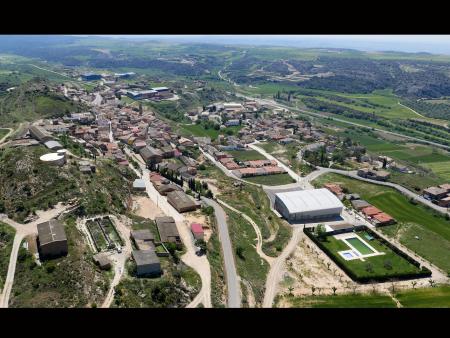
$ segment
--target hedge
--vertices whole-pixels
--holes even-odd
[[[359,277],[354,274],[345,264],[338,260],[334,256],[313,233],[314,228],[304,228],[303,231],[324,253],[354,281],[363,284],[373,282],[384,282],[396,280],[404,280],[420,278],[430,277],[432,273],[428,268],[422,267],[420,272],[416,273],[401,273],[391,276],[381,276]],[[404,258],[417,267],[421,264],[396,247],[365,226],[361,228],[366,231],[379,240],[400,256]]]

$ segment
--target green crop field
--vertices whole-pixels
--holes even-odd
[[[450,221],[446,220],[443,216],[427,208],[420,204],[415,205],[409,202],[407,198],[392,188],[382,186],[374,184],[363,182],[336,174],[326,174],[315,180],[314,184],[322,185],[327,182],[336,182],[347,188],[350,192],[360,194],[362,198],[366,200],[381,210],[389,214],[397,220],[398,224],[387,226],[381,228],[383,232],[390,236],[399,238],[401,243],[418,254],[445,270],[450,272],[450,261],[449,257],[450,239]],[[419,237],[419,240],[415,239],[415,235]],[[402,231],[398,231],[400,227]]]
[[[446,180],[450,181],[450,161],[445,161],[447,162],[432,162],[424,164],[424,166],[430,169],[439,176]]]
[[[369,242],[370,245],[379,252],[386,253],[383,255],[374,256],[364,258],[365,262],[357,259],[347,261],[337,252],[351,249],[344,241],[337,239],[333,236],[327,236],[322,243],[335,258],[336,259],[345,265],[359,278],[375,276],[380,277],[394,277],[399,274],[413,273],[419,273],[420,269],[410,263],[402,257],[393,252],[392,250],[376,239]],[[360,252],[363,254],[367,254],[373,252],[367,247],[362,247],[365,244],[361,243],[361,248],[364,248],[364,252]],[[362,231],[357,233],[363,239],[366,232]]]
[[[447,286],[442,286],[430,288],[423,288],[412,290],[407,290],[396,293],[396,297],[402,305],[403,307],[420,308],[450,308],[450,286],[446,285]]]
[[[346,295],[326,296],[312,296],[289,298],[287,299],[291,307],[300,308],[396,308],[396,305],[392,299],[392,298],[386,295],[372,294],[344,294]]]
[[[244,150],[240,151],[239,150],[235,151],[228,151],[226,152],[233,156],[236,162],[243,161],[257,160],[261,160],[266,159],[263,155],[258,152],[254,150]]]
[[[292,183],[296,182],[286,173],[282,174],[266,175],[245,178],[245,180],[251,182],[259,184],[272,186],[283,185]]]

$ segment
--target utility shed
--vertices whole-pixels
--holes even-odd
[[[62,256],[68,254],[68,248],[67,239],[63,225],[60,221],[56,220],[51,220],[37,225],[38,235],[38,243],[39,251],[41,258],[52,258]]]
[[[133,258],[136,264],[137,270],[137,276],[141,277],[148,276],[157,276],[161,275],[161,266],[160,261],[156,254],[154,250],[133,250],[132,253]]]
[[[197,209],[197,204],[187,195],[182,191],[172,191],[167,194],[167,199],[170,204],[180,213],[189,211],[193,211]]]
[[[93,258],[95,263],[103,270],[107,270],[111,269],[111,262],[109,258],[104,254],[106,253],[99,253],[93,256]]]
[[[142,179],[135,179],[133,183],[133,190],[138,191],[145,191],[146,189],[145,181]]]
[[[63,149],[63,146],[57,141],[51,140],[44,143],[44,144],[48,149],[53,150],[58,150]]]
[[[282,216],[290,222],[309,221],[339,217],[343,209],[343,205],[339,199],[327,189],[323,188],[322,189],[302,190],[283,192],[275,194],[275,209],[280,212]]]
[[[370,205],[367,201],[358,199],[354,200],[352,200],[351,203],[354,209],[355,208],[356,210],[360,210],[362,209],[370,206]]]

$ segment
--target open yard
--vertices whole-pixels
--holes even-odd
[[[251,182],[259,184],[272,186],[283,185],[292,183],[296,182],[286,173],[283,174],[265,175],[245,178],[245,180]]]
[[[450,271],[450,256],[448,248],[450,247],[450,221],[446,220],[443,216],[427,208],[420,204],[413,204],[404,196],[392,188],[382,186],[348,178],[341,175],[333,174],[328,174],[320,177],[314,181],[314,184],[321,185],[327,182],[333,182],[338,183],[347,188],[350,192],[360,194],[361,197],[381,210],[389,214],[397,220],[398,224],[386,226],[380,229],[389,236],[397,238],[401,243],[418,254],[446,271]],[[415,239],[416,235],[420,239]]]

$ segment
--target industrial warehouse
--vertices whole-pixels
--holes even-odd
[[[303,190],[299,190],[279,193],[275,194],[275,209],[286,219],[290,222],[301,222],[330,219],[339,217],[343,209],[343,205],[336,196],[332,194],[329,190],[322,188],[323,189]]]

